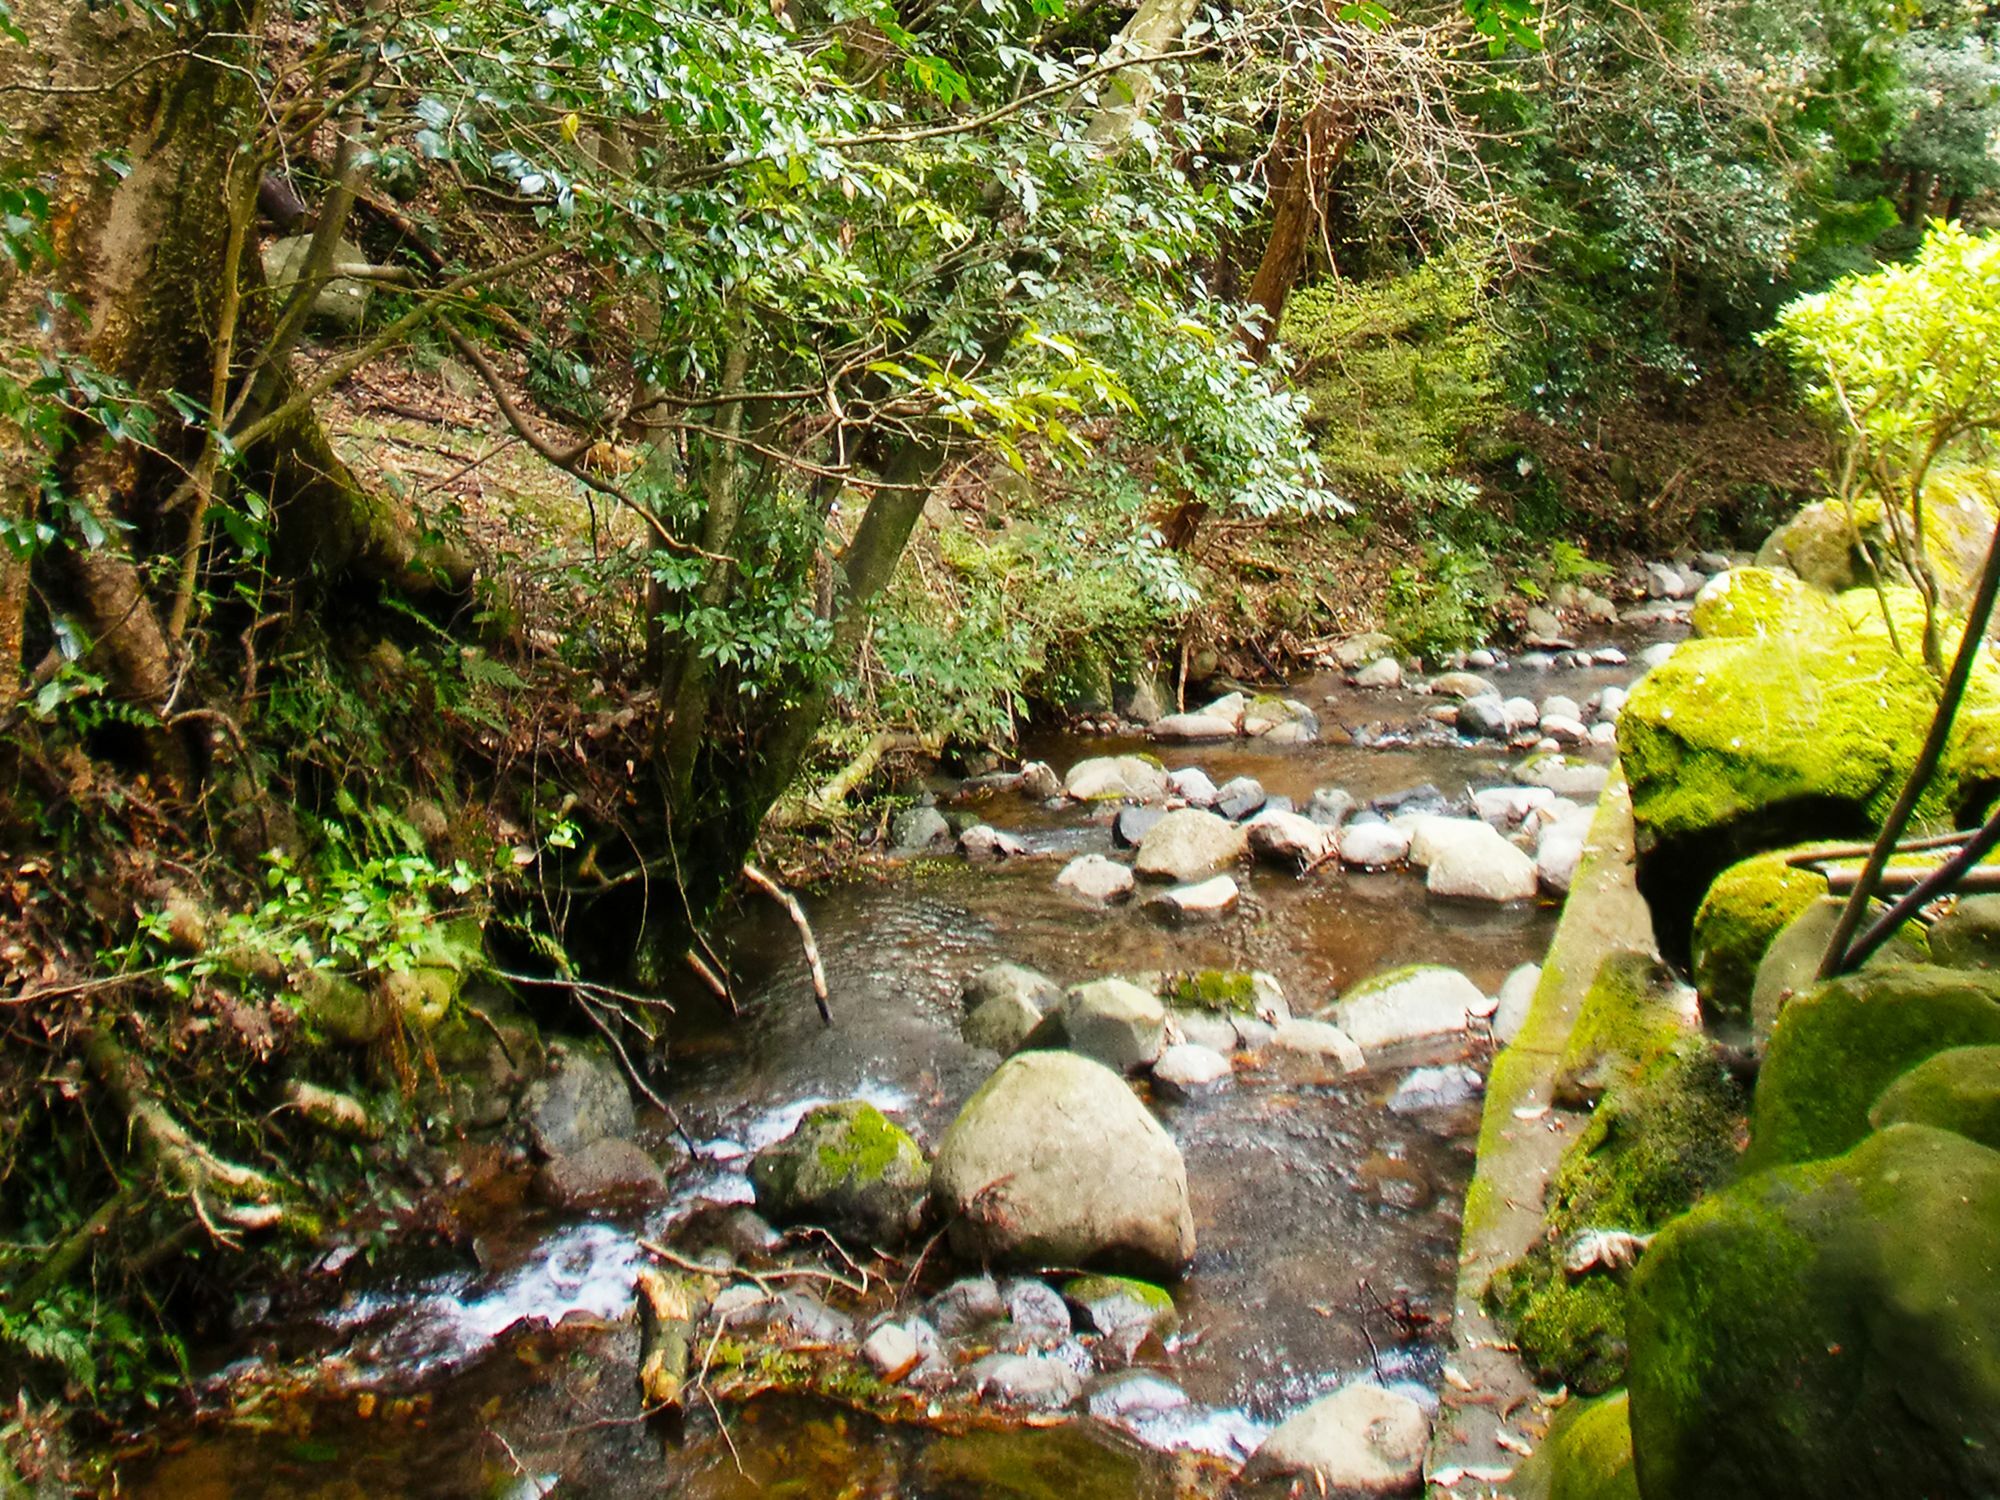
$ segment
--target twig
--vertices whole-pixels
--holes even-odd
[[[839,1287],[858,1296],[866,1296],[867,1288],[835,1273],[812,1267],[784,1267],[758,1272],[739,1266],[725,1268],[690,1260],[655,1241],[639,1239],[638,1247],[677,1268],[695,1274],[723,1279],[739,1279],[751,1282],[767,1295],[777,1295],[769,1283],[790,1280],[815,1280]]]
[[[684,962],[703,984],[707,988],[726,1005],[732,1016],[739,1014],[734,997],[721,977],[692,948],[684,954]]]
[[[784,907],[798,931],[809,967],[817,1005],[823,1022],[828,1025],[833,1023],[827,980],[815,938],[803,908],[794,896],[753,865],[746,863],[743,867],[744,878]]]
[[[1865,843],[1835,844],[1821,845],[1786,856],[1785,863],[1791,868],[1809,868],[1822,863],[1865,857],[1873,851],[1873,841]],[[1974,836],[1978,830],[1961,830],[1948,833],[1895,843],[1892,853],[1897,855],[1925,852],[1960,846]]]

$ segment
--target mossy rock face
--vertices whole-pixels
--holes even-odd
[[[1928,933],[1932,961],[1943,967],[1992,970],[2000,969],[2000,895],[1978,895],[1960,898],[1950,913],[1933,923]]]
[[[1990,1148],[2000,1149],[2000,1046],[1950,1048],[1933,1056],[1901,1075],[1879,1096],[1868,1117],[1877,1130],[1898,1123],[1920,1124],[1951,1131]]]
[[[1774,938],[1760,962],[1751,998],[1752,1031],[1758,1040],[1768,1039],[1789,1000],[1818,983],[1820,966],[1845,906],[1844,899],[1828,897],[1811,902]],[[1863,969],[1924,964],[1929,958],[1928,938],[1921,924],[1908,923],[1872,954]],[[1888,909],[1878,902],[1871,904],[1870,920]]]
[[[871,1104],[854,1100],[818,1107],[807,1113],[791,1135],[758,1153],[750,1172],[758,1209],[775,1223],[813,1223],[860,1243],[894,1246],[906,1239],[915,1213],[929,1185],[929,1169],[913,1138]]]
[[[364,1046],[377,1040],[387,1029],[392,1012],[385,998],[333,970],[315,968],[301,971],[293,981],[291,1000],[309,1031],[321,1040],[339,1045]]]
[[[1827,892],[1826,878],[1811,870],[1793,868],[1785,862],[1794,849],[1752,857],[1725,870],[1710,887],[1695,915],[1691,944],[1692,976],[1707,1015],[1742,1015],[1749,1011],[1758,966],[1773,939],[1804,909]]]
[[[1866,558],[1857,545],[1859,538],[1855,521],[1845,507],[1830,501],[1807,506],[1778,528],[1766,539],[1755,559],[1759,569],[1788,568],[1802,580],[1816,589],[1836,592],[1856,586],[1870,576]]]
[[[1625,1288],[1606,1273],[1570,1278],[1560,1261],[1575,1236],[1596,1229],[1651,1233],[1735,1175],[1737,1139],[1749,1100],[1742,1084],[1722,1065],[1711,1043],[1698,1035],[1677,1032],[1672,1044],[1612,1086],[1566,1154],[1550,1183],[1544,1230],[1530,1254],[1495,1275],[1485,1301],[1509,1327],[1529,1369],[1545,1384],[1563,1383],[1587,1396],[1613,1388],[1625,1378]]]
[[[1739,638],[1691,641],[1639,681],[1619,720],[1619,742],[1643,852],[1667,841],[1703,838],[1786,804],[1843,809],[1848,821],[1878,821],[1898,793],[1931,716],[1935,687],[1919,662],[1899,655],[1883,639],[1849,634],[1781,640]],[[1955,783],[1941,775],[1918,812],[1936,814],[1952,805]]]
[[[1090,1326],[1104,1336],[1112,1336],[1140,1325],[1164,1338],[1178,1327],[1178,1313],[1170,1294],[1165,1289],[1150,1282],[1119,1276],[1092,1275],[1073,1278],[1062,1287],[1064,1298],[1083,1313]]]
[[[2000,1044],[2000,976],[1925,966],[1887,966],[1821,984],[1793,998],[1779,1017],[1759,1073],[1754,1097],[1748,1167],[1757,1169],[1836,1156],[1852,1147],[1869,1132],[1869,1112],[1888,1084],[1927,1058],[1952,1047]]]
[[[1637,1477],[1647,1500],[1766,1500],[1775,1496],[1989,1496],[2000,1492],[2000,1275],[1996,1275],[1995,1229],[2000,1225],[2000,1154],[1948,1132],[1903,1123],[1878,1132],[1844,1156],[1760,1172],[1666,1227],[1642,1257],[1630,1286],[1630,1420]]]
[[[1753,637],[1782,637],[1843,631],[1846,625],[1839,608],[1827,593],[1795,576],[1760,567],[1736,569],[1716,576],[1699,592],[1691,620],[1695,636],[1706,638]]]
[[[1595,1400],[1569,1404],[1558,1416],[1546,1438],[1516,1476],[1512,1487],[1516,1494],[1544,1494],[1547,1500],[1640,1500],[1633,1463],[1627,1394],[1622,1391]]]
[[[1259,972],[1206,969],[1166,975],[1159,987],[1160,997],[1170,1004],[1228,1014],[1269,1017],[1278,1013],[1290,1015],[1281,987],[1272,976]]]
[[[1678,981],[1672,970],[1651,953],[1632,950],[1612,953],[1603,960],[1582,1003],[1554,1080],[1555,1101],[1569,1109],[1594,1105],[1616,1079],[1639,1070],[1675,1046],[1687,1032],[1676,1011]]]

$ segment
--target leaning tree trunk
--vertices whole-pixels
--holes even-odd
[[[266,142],[254,75],[262,6],[246,0],[204,12],[208,30],[171,32],[120,6],[52,0],[15,9],[29,45],[0,42],[0,93],[10,122],[0,180],[35,186],[47,195],[46,251],[0,285],[0,347],[77,373],[61,431],[0,430],[0,517],[18,524],[39,502],[60,538],[33,558],[6,551],[0,571],[0,714],[19,696],[26,650],[36,650],[30,576],[92,642],[93,663],[123,697],[157,708],[176,677],[172,629],[185,562],[198,555],[201,512],[188,477],[199,472],[206,422],[177,415],[175,403],[205,408],[255,356],[274,319],[256,255],[242,234],[230,234],[232,201],[254,192]],[[277,559],[291,571],[423,585],[427,572],[414,529],[400,509],[366,493],[334,451],[310,409],[300,408],[242,456],[237,481],[265,492],[279,515]],[[288,369],[276,369],[277,388],[287,400],[294,391]],[[97,403],[81,394],[85,382],[115,394]]]
[[[1321,104],[1310,110],[1295,129],[1281,124],[1269,174],[1273,224],[1247,299],[1265,309],[1261,333],[1244,336],[1250,357],[1261,360],[1277,334],[1286,301],[1305,270],[1313,239],[1324,229],[1326,188],[1353,140],[1353,130],[1332,106]]]

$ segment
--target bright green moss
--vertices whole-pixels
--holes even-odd
[[[1734,1015],[1748,1011],[1759,964],[1776,935],[1827,890],[1827,880],[1816,871],[1791,867],[1786,861],[1797,849],[1756,856],[1729,868],[1712,884],[1695,916],[1692,935],[1693,978],[1707,1014]]]
[[[1548,1500],[1641,1500],[1633,1462],[1627,1393],[1621,1391],[1598,1400],[1572,1405],[1559,1419],[1538,1453],[1550,1477]]]
[[[1613,1080],[1644,1067],[1676,1046],[1686,1032],[1673,1007],[1677,983],[1671,970],[1649,953],[1629,950],[1608,954],[1603,960],[1582,1003],[1556,1071],[1555,1098],[1567,1107],[1583,1107],[1595,1101]]]
[[[1171,975],[1165,980],[1163,999],[1172,1004],[1213,1011],[1252,1015],[1256,1012],[1260,988],[1257,976],[1245,971],[1206,969]]]
[[[1899,1077],[1879,1096],[1869,1115],[1870,1124],[1878,1130],[1897,1123],[1923,1124],[1954,1132],[1989,1148],[2000,1149],[2000,1046],[1956,1047],[1934,1055]]]
[[[1620,754],[1632,789],[1634,817],[1642,832],[1661,840],[1710,833],[1777,804],[1805,801],[1843,803],[1877,820],[1897,794],[1931,717],[1935,685],[1919,664],[1896,654],[1883,639],[1860,635],[1787,640],[1737,639],[1690,641],[1638,684],[1620,720]],[[1942,776],[1919,806],[1919,816],[1935,814],[1952,803],[1953,778]]]
[[[1752,1113],[1751,1147],[1745,1164],[1755,1169],[1834,1156],[1851,1148],[1869,1132],[1869,1111],[1890,1083],[1922,1061],[1948,1048],[2000,1044],[2000,974],[1919,966],[1883,966],[1825,983],[1794,997],[1780,1014],[1759,1074]]]
[[[1794,576],[1763,568],[1740,568],[1718,576],[1699,595],[1691,618],[1695,635],[1702,638],[1775,637],[1842,633],[1847,627],[1832,597]]]
[[[1625,1376],[1624,1289],[1609,1275],[1598,1271],[1571,1280],[1560,1262],[1565,1248],[1585,1230],[1614,1229],[1647,1234],[1669,1221],[1734,1174],[1746,1097],[1741,1086],[1701,1037],[1680,1033],[1612,1086],[1564,1157],[1549,1187],[1545,1231],[1529,1254],[1494,1277],[1487,1303],[1509,1325],[1525,1360],[1538,1377],[1591,1395],[1609,1389]]]

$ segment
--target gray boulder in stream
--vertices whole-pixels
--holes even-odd
[[[819,1107],[807,1113],[790,1136],[758,1153],[749,1172],[759,1210],[776,1223],[812,1223],[857,1242],[893,1247],[904,1239],[929,1184],[929,1172],[914,1140],[872,1105],[858,1099]]]
[[[549,1045],[550,1072],[529,1087],[524,1103],[530,1141],[545,1158],[574,1154],[601,1140],[630,1138],[636,1128],[635,1112],[627,1085],[617,1063],[600,1047],[560,1040]]]
[[[1139,875],[1185,882],[1197,881],[1229,869],[1243,859],[1248,847],[1247,830],[1211,812],[1188,808],[1170,812],[1145,834],[1140,845],[1134,867]]]
[[[992,1263],[1123,1267],[1153,1274],[1175,1274],[1193,1257],[1195,1234],[1184,1161],[1171,1138],[1115,1071],[1067,1052],[1023,1052],[1005,1062],[967,1102],[940,1145],[931,1178],[931,1200],[949,1223],[952,1248],[963,1257]]]

